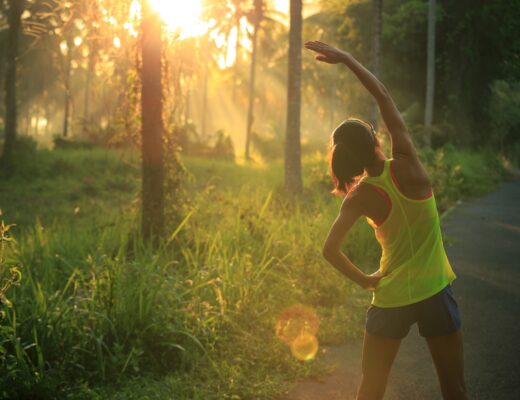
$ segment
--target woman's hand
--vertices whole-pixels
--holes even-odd
[[[305,47],[310,50],[314,51],[319,54],[316,58],[316,60],[327,63],[332,64],[342,63],[349,57],[349,53],[319,41],[309,41],[305,43]]]
[[[380,280],[382,279],[384,275],[382,274],[380,270],[379,270],[374,273],[366,276],[361,286],[365,289],[372,290],[372,291],[376,289],[378,285]]]

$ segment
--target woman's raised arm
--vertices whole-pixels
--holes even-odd
[[[367,69],[360,63],[349,53],[318,41],[309,41],[304,44],[307,49],[317,52],[319,55],[315,58],[319,61],[331,64],[343,63],[352,71],[363,85],[375,99],[379,107],[383,119],[391,137],[392,149],[392,155],[394,158],[403,157],[416,157],[417,153],[410,136],[409,136],[406,125],[401,115],[389,93],[383,84]]]

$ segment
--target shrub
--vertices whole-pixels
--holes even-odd
[[[223,159],[234,159],[234,147],[231,137],[222,130],[218,130],[215,134],[205,138],[202,138],[197,131],[195,125],[191,124],[175,126],[172,131],[171,136],[179,145],[183,154],[194,156]]]
[[[79,139],[70,139],[57,136],[53,139],[54,147],[57,149],[63,149],[67,150],[74,149],[90,149],[94,148],[94,144],[92,142],[77,140]]]

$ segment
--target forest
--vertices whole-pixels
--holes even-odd
[[[304,42],[317,39],[348,51],[385,84],[401,112],[432,181],[440,214],[461,200],[493,191],[520,160],[520,2],[503,0],[189,0],[0,0],[0,399],[275,399],[299,379],[325,373],[329,367],[321,361],[322,347],[362,336],[364,312],[370,293],[338,275],[324,260],[320,248],[343,200],[333,195],[327,155],[333,129],[349,116],[370,121],[387,155],[391,144],[375,102],[351,72],[339,65],[326,66],[304,47]],[[344,251],[367,273],[376,270],[381,251],[369,225],[360,219],[351,232]]]

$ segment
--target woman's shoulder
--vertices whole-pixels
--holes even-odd
[[[421,199],[431,194],[432,190],[432,183],[429,177],[427,170],[418,158],[414,160],[400,158],[391,160],[390,167],[390,172],[391,178],[398,190],[407,197],[411,199]]]
[[[419,157],[411,157],[409,158],[392,158],[389,163],[390,167],[390,170],[394,177],[398,177],[405,181],[412,181],[413,183],[422,182],[431,182],[427,171],[425,167],[422,163]]]

